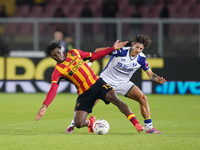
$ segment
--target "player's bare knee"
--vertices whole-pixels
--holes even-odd
[[[84,127],[83,126],[83,122],[74,122],[74,125],[78,128]]]
[[[112,103],[115,103],[119,101],[119,99],[114,91],[109,91],[106,95],[106,100]]]
[[[143,94],[140,99],[140,103],[143,104],[147,104],[148,103],[147,98],[147,96]]]

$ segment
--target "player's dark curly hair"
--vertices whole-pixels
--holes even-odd
[[[138,42],[143,44],[144,46],[144,48],[148,48],[151,44],[151,42],[150,38],[146,35],[141,34],[141,35],[136,36],[133,41],[134,42]]]
[[[54,42],[50,43],[50,44],[46,46],[45,51],[46,54],[50,56],[51,56],[50,52],[56,48],[62,49],[61,48],[61,47],[59,43],[57,42]]]

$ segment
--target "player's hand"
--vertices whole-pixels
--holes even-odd
[[[157,77],[157,82],[162,83],[160,84],[165,84],[166,85],[165,81],[166,83],[166,79],[162,77],[158,76]]]
[[[124,46],[129,42],[127,41],[121,42],[120,43],[118,39],[114,44],[113,46],[115,50],[119,49]]]
[[[38,113],[35,118],[36,121],[40,120],[43,115],[45,114],[47,106],[44,104],[43,105],[38,112]]]

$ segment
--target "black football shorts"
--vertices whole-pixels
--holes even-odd
[[[96,99],[100,99],[104,101],[106,105],[107,103],[107,105],[111,102],[106,101],[105,95],[110,91],[113,90],[115,90],[101,78],[99,78],[93,86],[86,91],[80,95],[78,96],[75,107],[75,111],[80,110],[85,111],[89,113],[93,112],[92,111],[92,109],[96,100]]]

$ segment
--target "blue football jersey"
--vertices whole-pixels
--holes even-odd
[[[117,50],[116,50],[110,54],[111,56],[111,57],[107,65],[104,69],[100,75],[108,84],[113,85],[120,83],[120,82],[129,81],[132,76],[135,72],[137,70],[140,68],[141,68],[145,71],[147,71],[149,68],[148,64],[146,60],[146,57],[142,52],[138,55],[134,57],[131,57],[130,52],[131,47],[123,47]]]

